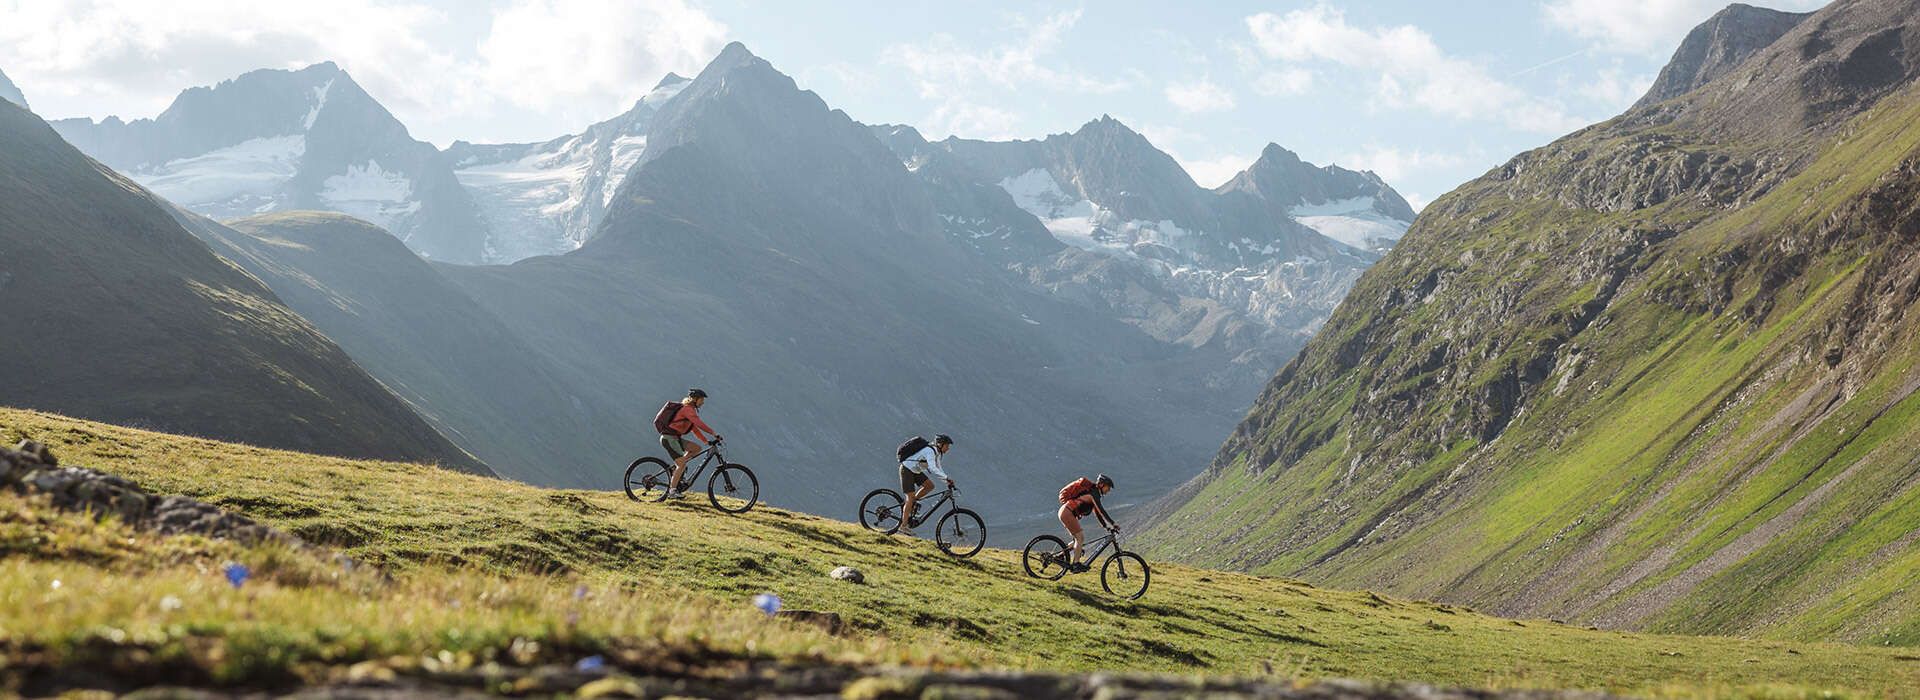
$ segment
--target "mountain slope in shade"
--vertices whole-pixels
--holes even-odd
[[[215,250],[268,284],[287,305],[327,333],[359,364],[409,402],[442,433],[510,478],[539,483],[605,487],[606,478],[583,478],[578,466],[562,456],[581,453],[612,454],[631,447],[632,407],[591,403],[592,398],[570,390],[557,376],[553,360],[538,353],[393,237],[364,221],[330,212],[283,212],[231,220],[224,225],[187,213],[184,223]],[[574,428],[566,431],[539,429],[529,416]]]
[[[1614,627],[1914,644],[1920,641],[1920,598],[1909,583],[1920,561],[1920,317],[1913,314],[1920,268],[1920,85],[1920,4],[1910,0],[1854,0],[1818,11],[1731,70],[1682,96],[1643,107],[1520,156],[1430,205],[1398,246],[1366,274],[1321,333],[1272,382],[1206,472],[1165,501],[1140,544],[1163,556],[1460,601],[1509,614],[1549,616]]]
[[[105,421],[337,455],[437,462],[469,471],[485,472],[484,466],[448,442],[257,281],[208,250],[175,222],[165,203],[67,145],[45,123],[10,103],[0,103],[0,288],[0,307],[6,308],[11,331],[0,337],[0,378],[9,405],[55,410]]]
[[[26,99],[19,88],[6,76],[4,72],[0,72],[0,100],[6,100],[24,109],[30,109]]]
[[[259,69],[213,87],[189,88],[159,117],[125,122],[114,116],[98,123],[88,119],[58,120],[53,126],[70,142],[169,200],[219,220],[288,209],[318,209],[342,212],[371,221],[394,234],[425,257],[453,262],[480,262],[487,236],[473,201],[432,145],[412,139],[404,126],[331,62],[293,71]]]
[[[654,113],[690,81],[671,73],[626,113],[589,127],[581,134],[558,137],[539,144],[471,144],[460,140],[447,149],[443,155],[480,207],[490,233],[485,261],[506,264],[535,255],[559,254],[576,249],[590,237],[623,179],[645,149],[647,131]]]
[[[1690,32],[1644,96],[1634,104],[1636,108],[1660,102],[1689,92],[1736,68],[1750,56],[1771,44],[1812,14],[1785,12],[1736,3],[1722,10]]]

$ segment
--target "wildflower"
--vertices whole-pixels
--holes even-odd
[[[243,564],[235,562],[229,562],[224,566],[222,570],[226,578],[234,588],[239,589],[250,578],[251,574],[250,568]]]
[[[575,665],[575,670],[580,671],[587,672],[599,670],[603,668],[605,664],[605,660],[603,656],[597,655],[581,658]]]
[[[162,611],[170,612],[180,610],[184,605],[180,598],[172,595],[169,595],[162,598],[159,603],[159,606]]]
[[[754,606],[770,616],[773,615],[780,609],[782,601],[778,596],[769,592],[756,595],[752,600]]]

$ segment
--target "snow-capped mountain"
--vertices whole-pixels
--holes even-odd
[[[443,153],[446,161],[477,202],[491,234],[485,252],[486,262],[509,263],[532,256],[564,253],[579,248],[593,232],[627,172],[640,160],[653,116],[691,81],[670,72],[656,87],[620,116],[592,125],[583,132],[533,144],[473,144],[458,140]]]
[[[932,191],[949,236],[980,250],[1057,295],[1118,316],[1165,341],[1225,350],[1229,362],[1209,376],[1221,388],[1248,386],[1275,371],[1326,318],[1365,268],[1406,229],[1414,215],[1403,199],[1375,175],[1307,164],[1275,144],[1253,166],[1216,191],[1199,187],[1172,158],[1114,118],[1102,117],[1073,132],[1035,141],[988,142],[953,138],[929,143],[910,127],[883,125],[872,129]]]
[[[20,89],[8,79],[4,72],[0,72],[0,100],[7,100],[23,108],[30,109],[24,96]]]
[[[412,139],[404,126],[333,63],[321,63],[297,71],[258,70],[215,85],[186,90],[159,117],[126,122],[114,116],[101,121],[70,119],[54,122],[55,129],[70,142],[167,199],[203,215],[223,219],[287,209],[326,209],[366,219],[395,235],[424,257],[453,262],[480,262],[486,232],[470,198],[430,144]]]

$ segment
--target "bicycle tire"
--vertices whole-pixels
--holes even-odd
[[[865,529],[882,534],[892,534],[898,530],[902,522],[901,514],[904,506],[904,498],[898,493],[890,489],[883,488],[873,490],[864,497],[861,502],[858,520]]]
[[[671,465],[657,457],[644,457],[634,461],[627,469],[623,478],[626,495],[636,502],[642,501],[659,502],[664,500],[668,491],[671,474]],[[654,469],[644,470],[640,469],[646,465],[651,465]],[[635,490],[636,486],[641,487],[638,494]]]
[[[1030,577],[1048,580],[1058,580],[1067,573],[1067,560],[1071,555],[1069,547],[1061,538],[1050,535],[1035,536],[1022,551],[1022,567]]]
[[[938,547],[944,552],[957,558],[968,558],[976,554],[984,548],[986,537],[986,527],[984,522],[976,512],[963,508],[957,508],[950,511],[937,522],[935,528],[935,540]]]
[[[1101,568],[1101,587],[1110,594],[1131,600],[1142,597],[1150,584],[1151,573],[1149,567],[1143,558],[1129,551],[1119,551],[1108,558]],[[1137,580],[1138,588],[1133,588],[1133,583]]]
[[[759,488],[756,476],[744,465],[728,463],[720,466],[708,480],[707,489],[710,503],[717,509],[732,514],[744,513],[752,509],[757,503],[759,496]],[[721,497],[724,493],[727,497],[740,501],[741,505],[737,508],[732,508],[722,503]]]

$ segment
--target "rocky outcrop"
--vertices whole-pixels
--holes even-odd
[[[249,545],[271,542],[301,546],[299,539],[242,516],[186,496],[151,494],[124,478],[87,468],[62,466],[46,446],[27,439],[12,449],[0,448],[0,488],[20,493],[46,495],[55,508],[86,513],[98,519],[112,516],[130,527],[163,535],[189,534],[236,541]]]
[[[1644,96],[1634,104],[1636,108],[1680,96],[1725,74],[1752,55],[1774,42],[1812,14],[1785,12],[1736,3],[1730,5],[1690,32]]]

